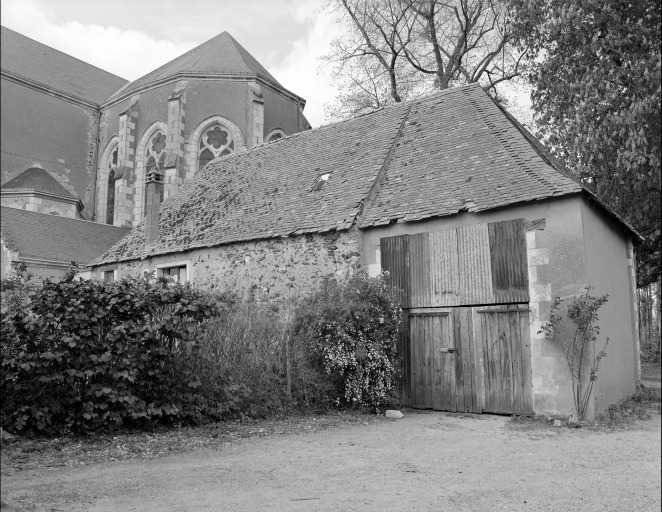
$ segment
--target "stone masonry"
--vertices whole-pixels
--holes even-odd
[[[185,127],[185,112],[186,92],[187,82],[185,81],[179,83],[168,99],[167,143],[166,148],[167,152],[163,185],[164,187],[164,200],[176,194],[185,178],[184,157],[184,149],[185,139],[184,135]]]
[[[244,299],[269,300],[285,300],[302,296],[316,288],[325,276],[333,276],[342,281],[361,269],[361,234],[356,227],[348,231],[310,234],[240,243],[208,248],[191,250],[183,253],[153,257],[144,260],[100,266],[94,269],[94,278],[99,278],[104,270],[118,269],[118,279],[129,275],[138,276],[169,264],[188,265],[190,280],[194,286],[210,290],[235,292]]]
[[[135,164],[136,142],[136,126],[138,115],[137,104],[138,98],[134,97],[129,108],[120,115],[119,126],[118,167],[115,176],[115,208],[113,225],[118,226],[131,227],[134,193],[134,188],[132,183]]]
[[[556,397],[558,393],[558,386],[555,382],[556,360],[553,354],[548,354],[544,347],[549,342],[540,331],[543,325],[549,320],[551,301],[551,283],[542,282],[538,279],[539,269],[549,264],[549,248],[540,247],[536,235],[537,231],[533,230],[526,233],[530,300],[529,304],[530,312],[529,316],[530,326],[531,359],[532,378],[534,405],[534,411],[556,411]]]

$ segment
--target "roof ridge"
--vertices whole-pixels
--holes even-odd
[[[407,120],[413,106],[410,104],[403,114],[397,130],[391,140],[386,154],[378,172],[371,184],[367,193],[361,202],[358,212],[354,216],[352,223],[356,221],[359,226],[362,222],[366,208],[368,207],[368,203],[374,201],[379,193],[379,188],[386,174],[389,165],[395,151],[396,146],[403,132]]]

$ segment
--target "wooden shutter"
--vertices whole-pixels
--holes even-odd
[[[442,231],[382,238],[380,243],[382,268],[389,272],[389,284],[398,290],[398,297],[403,308],[446,307],[470,305],[529,302],[525,225],[524,218],[516,220],[477,225]]]

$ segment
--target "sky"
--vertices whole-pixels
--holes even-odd
[[[329,0],[1,0],[0,5],[0,18],[2,25],[33,39],[131,81],[142,76],[224,31],[228,32],[245,48],[286,88],[307,100],[304,113],[314,128],[328,122],[324,114],[324,106],[333,102],[337,93],[330,78],[331,69],[322,65],[318,58],[329,51],[332,39],[343,34],[343,27],[326,5]],[[525,123],[528,119],[528,95],[516,90],[512,99],[522,105],[512,105],[515,116]]]
[[[226,30],[263,65],[286,88],[307,100],[304,114],[314,127],[325,123],[324,104],[332,102],[336,92],[330,81],[330,69],[321,67],[318,57],[327,52],[334,37],[343,34],[342,26],[336,23],[336,16],[325,8],[325,0],[41,0],[3,0],[0,4],[0,18],[2,25],[33,39],[131,81],[140,77]]]

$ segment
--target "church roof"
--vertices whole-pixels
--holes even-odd
[[[123,237],[130,229],[59,216],[22,210],[3,206],[0,213],[0,223],[3,241],[9,248],[18,252],[20,257],[36,258],[67,263],[74,261],[80,264],[85,264],[97,257]]]
[[[2,186],[2,191],[21,189],[30,189],[39,192],[74,198],[76,197],[61,185],[49,172],[41,168],[33,167],[26,170]]]
[[[346,229],[354,225],[363,228],[399,221],[414,221],[466,211],[476,212],[524,202],[580,193],[583,188],[561,168],[534,139],[476,84],[447,90],[343,122],[300,133],[239,153],[214,160],[182,186],[179,193],[164,202],[161,208],[159,240],[146,250],[144,240],[144,222],[92,264],[122,261],[236,242]]]
[[[112,96],[111,100],[128,94],[154,82],[179,75],[200,74],[250,76],[258,76],[277,86],[282,87],[278,81],[244,48],[226,31],[222,33],[138,79],[128,84]]]
[[[127,82],[126,80],[20,34],[5,27],[1,27],[1,57],[0,61],[2,72],[33,82],[61,93],[99,105]]]

